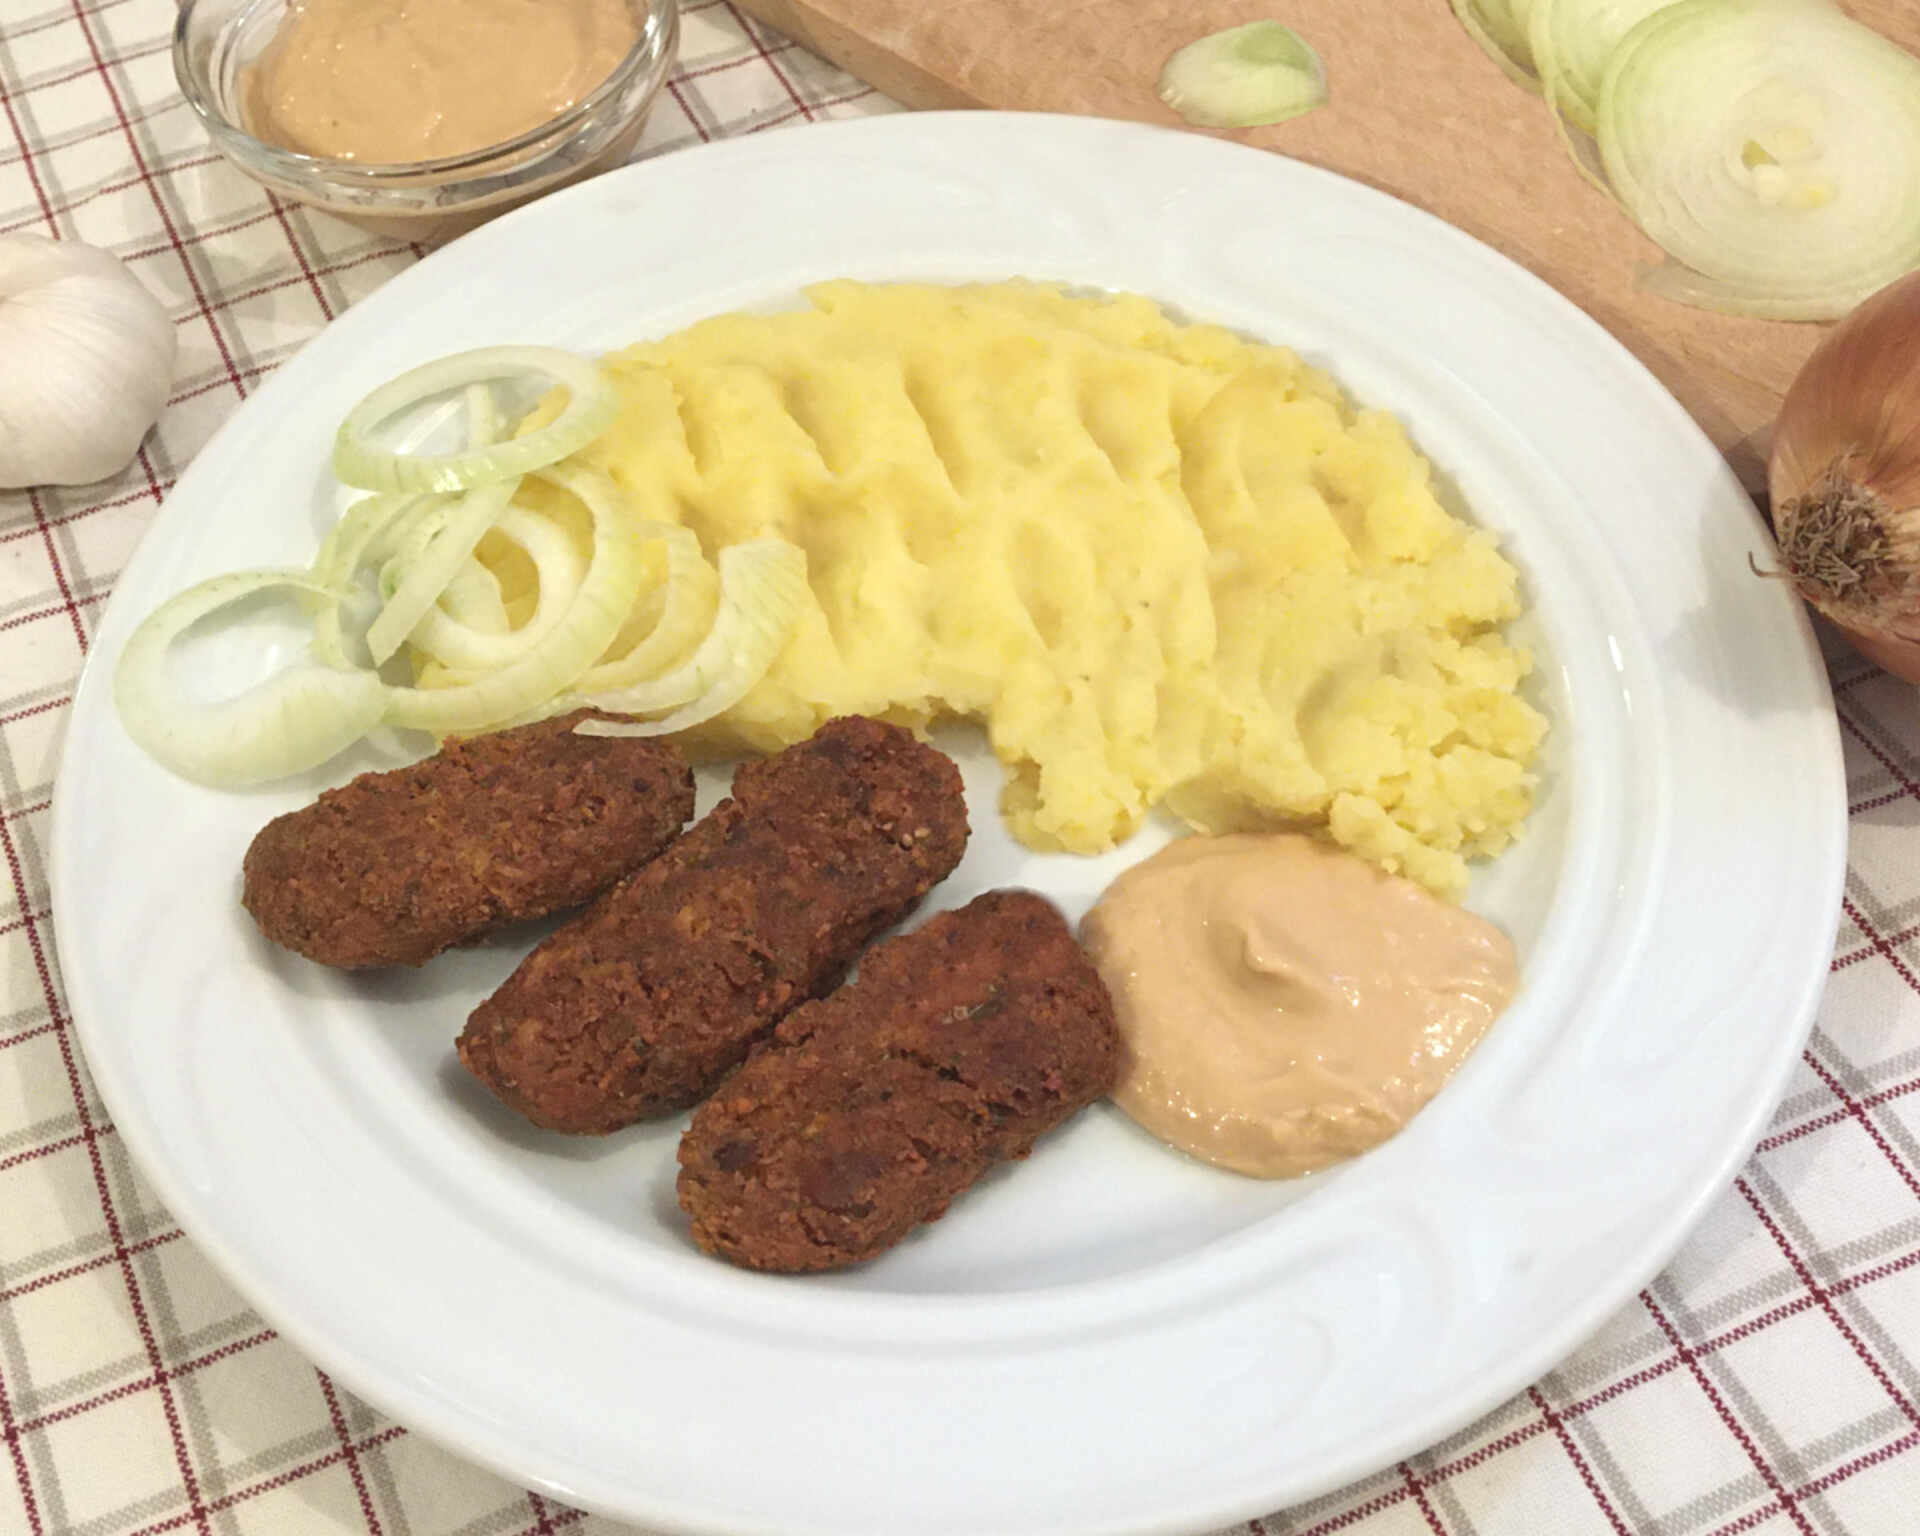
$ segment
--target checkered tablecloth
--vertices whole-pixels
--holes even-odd
[[[81,239],[115,249],[176,317],[181,354],[174,398],[134,464],[113,484],[0,495],[0,1376],[0,1536],[118,1536],[167,1532],[441,1536],[625,1529],[530,1495],[433,1447],[355,1399],[274,1335],[194,1250],[145,1186],[92,1088],[66,1009],[49,920],[47,821],[68,703],[104,599],[174,478],[256,383],[328,321],[420,254],[269,198],[216,157],[174,88],[168,53],[172,0],[0,0],[0,227]],[[1672,1265],[1574,1358],[1458,1436],[1329,1498],[1250,1522],[1241,1532],[1546,1536],[1615,1532],[1732,1536],[1742,1533],[1920,1534],[1920,756],[1920,695],[1836,651],[1832,662],[1852,800],[1851,868],[1833,978],[1802,1066],[1755,1157]],[[640,153],[893,107],[841,73],[739,17],[723,0],[690,0],[680,60]]]

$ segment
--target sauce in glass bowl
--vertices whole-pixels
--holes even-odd
[[[539,195],[624,162],[633,152],[678,48],[677,0],[180,0],[172,59],[182,93],[227,161],[273,191],[378,233],[420,243],[440,242]]]
[[[268,46],[242,74],[245,125],[263,140],[316,157],[387,164],[433,160],[484,150],[541,126],[568,111],[609,78],[638,40],[640,30],[624,0],[294,0]]]

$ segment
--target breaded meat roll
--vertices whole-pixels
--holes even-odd
[[[788,1272],[833,1269],[869,1260],[938,1215],[991,1166],[1027,1155],[1039,1137],[1115,1086],[1123,1051],[1107,989],[1058,911],[1042,897],[1023,891],[994,891],[869,951],[856,980],[828,998],[801,1008],[696,1113],[679,1146],[678,1196],[701,1248],[746,1268]]]
[[[792,1008],[835,987],[866,942],[908,913],[960,860],[968,832],[961,779],[953,761],[896,726],[854,717],[832,720],[805,742],[737,769],[731,794],[668,849],[539,946],[499,990],[473,1013],[459,1041],[460,1058],[481,1082],[540,1127],[599,1134],[698,1102]]]
[[[420,964],[446,949],[481,937],[493,929],[580,906],[671,843],[694,811],[692,770],[676,747],[657,740],[575,735],[572,727],[592,711],[582,711],[521,727],[452,741],[438,754],[405,768],[361,775],[309,806],[274,819],[257,834],[243,860],[243,904],[268,939],[322,964],[347,968]]]

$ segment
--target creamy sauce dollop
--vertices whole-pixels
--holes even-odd
[[[638,40],[639,31],[626,0],[294,0],[281,27],[243,81],[247,127],[263,140],[312,155],[379,164],[409,163],[485,149],[550,121],[579,102],[609,77]]]
[[[1083,920],[1081,936],[1113,995],[1128,1058],[1113,1098],[1132,1118],[1161,1139],[1205,1161],[1259,1177],[1297,1176],[1363,1152],[1395,1133],[1433,1097],[1511,999],[1518,981],[1512,943],[1493,925],[1349,854],[1302,835],[1184,837],[1121,875]]]

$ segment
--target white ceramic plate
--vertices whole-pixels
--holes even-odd
[[[1824,671],[1797,603],[1747,566],[1769,546],[1753,510],[1700,431],[1625,351],[1549,288],[1462,234],[1376,192],[1282,159],[1193,136],[1076,119],[985,114],[890,118],[728,142],[614,173],[484,228],[402,275],[328,329],[246,403],[180,482],[114,595],[75,706],[54,821],[55,908],[63,967],[90,1064],[122,1135],[190,1235],[281,1331],[360,1394],[427,1435],[563,1500],[677,1530],[723,1533],[1106,1533],[1209,1528],[1327,1490],[1436,1440],[1546,1370],[1654,1272],[1747,1153],[1797,1054],[1829,960],[1844,862],[1843,778]],[[528,1132],[467,1084],[449,1049],[466,1011],[517,959],[507,946],[443,958],[417,975],[357,983],[268,950],[236,905],[240,856],[256,828],[320,782],[237,796],[193,790],[141,757],[113,718],[108,676],[129,627],[170,592],[221,568],[304,562],[333,503],[325,472],[331,427],[367,387],[433,354],[516,339],[600,350],[733,307],[787,304],[802,283],[831,276],[960,280],[1024,274],[1137,292],[1308,353],[1366,401],[1398,411],[1441,473],[1522,562],[1537,604],[1541,700],[1555,718],[1546,789],[1528,838],[1477,883],[1473,901],[1517,936],[1526,990],[1437,1103],[1383,1150],[1312,1181],[1263,1184],[1183,1162],[1102,1104],[879,1263],[835,1278],[761,1278],[697,1256],[683,1236],[671,1192],[677,1122],[583,1143]],[[1030,857],[998,832],[992,763],[967,749],[975,845],[936,901],[956,905],[990,884],[1033,883],[1076,912],[1151,838],[1101,862]]]

